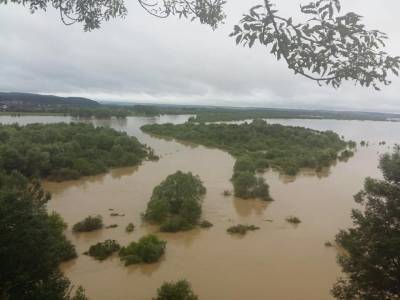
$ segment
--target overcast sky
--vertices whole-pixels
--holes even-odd
[[[394,78],[393,84],[379,92],[346,84],[337,90],[327,87],[319,87],[314,83],[293,74],[284,63],[278,61],[262,46],[250,49],[235,45],[234,40],[228,36],[233,26],[253,4],[259,4],[262,0],[228,0],[226,7],[227,21],[214,32],[207,26],[173,18],[157,19],[145,13],[135,0],[127,2],[129,12],[127,18],[104,23],[101,29],[91,32],[83,32],[82,25],[65,26],[61,22],[57,13],[51,9],[31,15],[27,8],[14,5],[0,5],[0,91],[27,92],[62,95],[83,96],[98,100],[109,100],[177,104],[195,104],[302,108],[352,109],[374,111],[400,112],[400,78]],[[400,8],[400,0],[373,1],[369,0],[342,0],[343,11],[354,11],[364,16],[364,22],[372,29],[378,29],[389,34],[388,51],[393,55],[400,55],[400,22],[398,15]],[[274,0],[283,15],[295,15],[299,10],[299,4],[308,0]]]

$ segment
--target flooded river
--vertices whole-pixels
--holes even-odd
[[[234,161],[230,155],[222,151],[155,138],[141,132],[139,128],[143,124],[157,122],[183,123],[188,116],[164,116],[159,118],[141,118],[131,117],[126,120],[92,121],[97,125],[110,126],[116,129],[125,131],[152,147],[161,158],[158,162],[145,162],[140,167],[116,169],[106,174],[75,181],[56,183],[46,182],[45,186],[54,196],[47,207],[61,214],[67,223],[71,225],[89,215],[102,215],[106,225],[119,224],[118,228],[106,229],[90,234],[72,234],[69,228],[67,235],[76,246],[79,253],[86,251],[90,245],[106,239],[115,239],[123,245],[138,239],[144,234],[156,232],[156,228],[142,224],[140,215],[145,209],[153,188],[168,175],[178,170],[189,171],[199,175],[208,189],[203,206],[203,216],[215,225],[211,228],[175,234],[156,234],[168,241],[166,255],[162,261],[154,265],[124,267],[116,256],[101,263],[84,255],[62,266],[62,270],[75,285],[83,285],[91,300],[148,300],[155,296],[157,288],[165,281],[186,279],[190,281],[196,294],[203,300],[241,300],[246,299],[319,300],[330,299],[329,290],[341,272],[336,262],[336,249],[323,246],[326,241],[332,241],[340,228],[346,228],[351,225],[350,212],[355,205],[352,196],[361,189],[365,176],[380,177],[377,165],[379,155],[391,148],[396,142],[400,142],[400,123],[321,120],[270,120],[270,122],[307,127],[322,130],[332,130],[348,139],[370,141],[370,147],[359,147],[354,157],[347,162],[340,162],[319,174],[305,171],[294,179],[269,171],[264,176],[269,184],[274,202],[268,203],[255,200],[241,200],[221,195],[225,189],[233,189],[230,182]],[[0,123],[71,122],[69,117],[12,117],[0,116]],[[253,224],[262,228],[258,231],[252,232],[241,238],[228,235],[225,230],[236,223]],[[303,221],[297,226],[289,225],[284,219],[292,214]],[[129,234],[124,231],[130,221],[136,225],[135,231]],[[125,217],[110,217],[110,208]],[[383,140],[389,143],[383,147],[377,144]]]

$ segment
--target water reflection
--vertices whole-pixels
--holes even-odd
[[[258,216],[263,216],[264,214],[265,209],[268,207],[271,202],[264,201],[255,199],[246,199],[234,198],[233,203],[234,206],[237,213],[240,217],[248,217],[253,215]]]
[[[135,166],[133,167],[122,168],[112,169],[110,172],[111,177],[114,179],[120,179],[125,176],[131,176],[133,173],[138,171],[139,167],[140,166]]]
[[[157,271],[165,260],[165,254],[158,262],[150,264],[145,264],[135,265],[125,266],[127,275],[131,275],[129,274],[140,272],[140,274],[145,276],[150,277],[154,274],[153,273]]]

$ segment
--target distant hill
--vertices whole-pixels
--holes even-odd
[[[0,105],[15,106],[22,106],[39,107],[43,106],[64,107],[96,107],[101,105],[97,102],[86,98],[76,97],[61,97],[50,95],[45,95],[26,93],[6,93],[0,92]]]

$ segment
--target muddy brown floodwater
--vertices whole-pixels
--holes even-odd
[[[331,299],[329,290],[341,272],[336,263],[336,249],[323,246],[326,241],[332,241],[338,230],[351,225],[350,210],[356,206],[351,196],[361,189],[365,176],[380,177],[377,167],[379,154],[389,150],[400,138],[400,123],[320,120],[270,120],[270,122],[308,127],[323,130],[333,130],[348,139],[369,141],[371,145],[366,148],[358,147],[357,154],[346,163],[341,162],[319,174],[305,171],[295,178],[281,176],[272,170],[264,174],[275,202],[267,203],[255,200],[242,200],[222,196],[223,190],[232,188],[229,180],[232,174],[234,159],[223,151],[188,145],[152,137],[141,132],[139,127],[145,123],[160,122],[184,123],[188,116],[164,116],[159,118],[139,118],[131,117],[124,120],[93,121],[96,125],[109,126],[136,136],[142,142],[150,145],[161,158],[158,162],[145,162],[140,167],[116,169],[106,174],[62,183],[45,182],[45,188],[52,193],[53,197],[48,206],[49,210],[58,212],[71,225],[89,215],[102,215],[106,224],[118,224],[119,228],[102,230],[88,234],[72,234],[69,228],[66,233],[76,246],[79,254],[85,251],[93,244],[106,239],[114,239],[123,244],[136,240],[145,234],[154,232],[168,242],[166,254],[162,261],[154,265],[124,267],[116,256],[101,263],[81,254],[76,260],[62,265],[62,270],[75,285],[83,285],[91,300],[148,300],[155,296],[157,288],[165,281],[188,279],[201,300],[233,299],[238,300],[248,299],[317,300]],[[177,170],[190,171],[200,176],[207,189],[203,207],[203,217],[215,224],[212,228],[174,234],[160,234],[154,227],[143,225],[139,216],[145,209],[153,188],[167,176]],[[34,122],[71,122],[69,117],[23,117],[15,118],[2,116],[0,122],[5,123],[17,122],[23,124]],[[245,237],[239,238],[226,234],[226,229],[236,223],[247,223],[262,227],[259,231],[248,233]],[[303,220],[298,226],[289,225],[284,219],[292,214]],[[136,225],[135,231],[129,234],[124,231],[130,221]],[[110,208],[125,217],[110,217]],[[388,144],[380,147],[377,142],[385,140]]]

